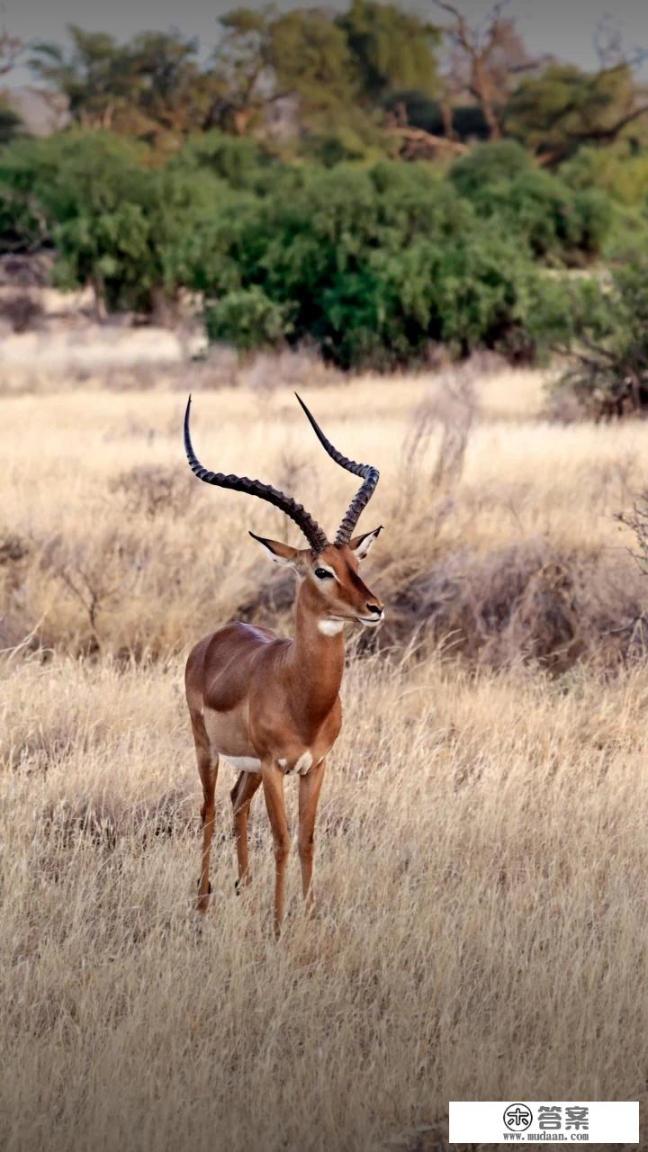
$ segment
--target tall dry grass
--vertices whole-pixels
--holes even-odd
[[[0,1111],[6,1151],[53,1149],[374,1149],[422,1124],[443,1135],[449,1098],[640,1098],[644,1105],[648,1050],[646,873],[648,675],[644,667],[606,685],[583,671],[563,685],[534,673],[471,676],[433,661],[385,666],[378,657],[354,664],[345,682],[345,727],[326,782],[319,826],[316,876],[320,915],[315,922],[302,918],[295,861],[289,874],[292,899],[285,935],[277,946],[270,931],[272,849],[262,805],[255,808],[252,842],[254,885],[243,899],[236,898],[227,791],[221,782],[212,908],[200,936],[193,921],[198,845],[196,779],[179,691],[180,665],[126,671],[57,657],[49,666],[23,661],[5,676],[2,698],[3,929],[0,941],[1,1023],[4,1054]]]
[[[379,463],[382,477],[365,525],[387,524],[371,572],[393,612],[384,640],[401,643],[425,627],[439,641],[498,666],[520,656],[539,656],[553,644],[534,608],[559,616],[569,652],[591,654],[607,645],[615,658],[642,619],[646,583],[629,555],[633,535],[615,520],[648,484],[647,425],[551,425],[530,414],[542,395],[537,376],[510,373],[511,409],[504,419],[498,377],[473,382],[463,401],[450,381],[366,379],[305,393],[333,438],[356,457]],[[28,637],[59,651],[163,657],[184,648],[195,636],[237,613],[260,613],[269,621],[290,604],[292,588],[274,579],[247,530],[296,539],[279,512],[243,496],[213,490],[193,480],[184,461],[180,433],[184,396],[177,392],[88,393],[79,389],[50,395],[40,393],[0,397],[3,468],[0,513],[0,647],[11,647]],[[293,491],[332,531],[353,492],[353,479],[324,456],[288,388],[199,392],[193,413],[196,450],[208,465],[226,471],[251,471]],[[463,443],[452,437],[463,404],[474,408]],[[271,589],[259,605],[259,589]]]
[[[647,483],[647,426],[553,426],[542,422],[540,380],[525,375],[490,381],[365,381],[303,393],[341,447],[380,466],[383,477],[365,527],[385,521],[370,576],[395,618],[388,650],[352,654],[344,685],[345,724],[325,782],[317,840],[317,920],[304,918],[292,859],[287,929],[277,945],[270,929],[272,850],[262,800],[253,807],[252,888],[236,897],[227,780],[220,780],[212,907],[200,933],[195,926],[199,792],[181,690],[182,652],[201,632],[239,611],[287,624],[291,588],[275,582],[245,530],[284,535],[273,509],[193,483],[185,474],[178,436],[183,397],[176,391],[14,394],[0,399],[3,470],[0,539],[5,654],[0,667],[0,1038],[0,1139],[7,1152],[94,1150],[371,1150],[391,1146],[429,1152],[447,1137],[447,1101],[459,1098],[638,1098],[646,1107],[648,875],[647,672],[640,627],[646,580],[627,552],[633,535],[614,521]],[[194,407],[195,445],[210,467],[247,470],[289,486],[332,528],[354,486],[324,457],[286,390],[267,388],[198,393]],[[606,630],[628,626],[637,634],[614,663],[602,659]],[[452,438],[458,404],[473,404],[465,438]],[[564,661],[550,661],[539,644],[553,626]]]

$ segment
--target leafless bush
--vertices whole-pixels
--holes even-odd
[[[140,561],[133,552],[128,540],[120,538],[119,533],[113,533],[104,540],[104,549],[89,554],[78,544],[72,545],[58,536],[52,538],[41,548],[38,564],[41,572],[46,573],[66,592],[69,600],[78,609],[73,618],[73,650],[80,654],[94,656],[101,652],[106,638],[102,634],[102,622],[105,615],[116,608],[129,594],[132,580],[137,577]],[[82,614],[79,621],[78,614],[80,608]]]
[[[437,427],[441,427],[441,440],[435,466],[431,478],[431,500],[425,504],[432,517],[435,531],[450,512],[452,505],[452,493],[460,480],[470,434],[477,408],[474,387],[478,372],[478,364],[470,362],[460,367],[450,368],[442,374],[412,414],[402,447],[401,481],[397,511],[400,516],[417,503],[415,494],[421,483],[420,476],[423,471],[423,460],[429,449],[431,438]]]
[[[643,572],[648,576],[648,493],[643,493],[634,506],[631,512],[619,516],[619,521],[631,529],[636,538],[638,550],[635,555]]]

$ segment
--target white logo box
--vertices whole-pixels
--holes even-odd
[[[528,1143],[543,1144],[562,1143],[581,1144],[592,1143],[639,1144],[639,1105],[637,1101],[625,1102],[613,1101],[504,1101],[451,1101],[449,1105],[449,1143],[456,1143]]]

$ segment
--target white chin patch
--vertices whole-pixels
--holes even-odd
[[[323,618],[325,619],[320,619],[317,626],[320,633],[325,636],[331,637],[339,634],[343,629],[344,624],[342,620],[329,619]]]

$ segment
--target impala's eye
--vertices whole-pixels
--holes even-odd
[[[321,567],[317,567],[314,571],[315,576],[319,579],[324,580],[333,578],[333,573],[328,570]]]

